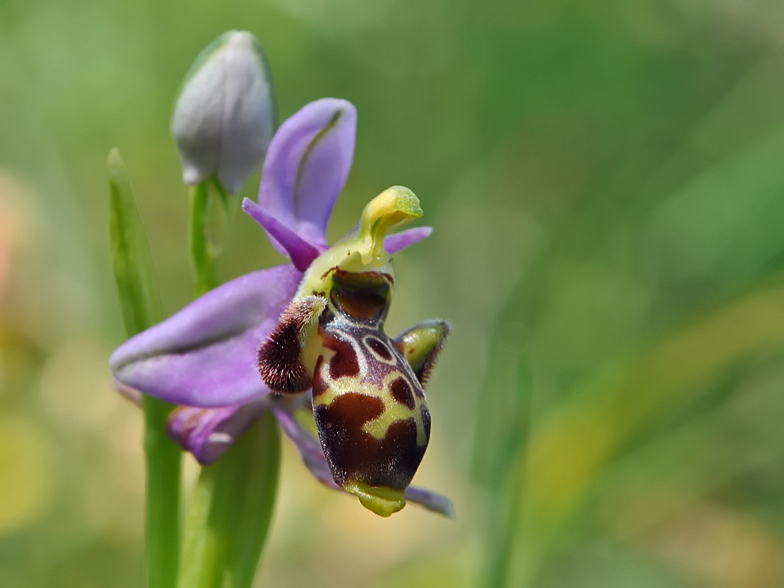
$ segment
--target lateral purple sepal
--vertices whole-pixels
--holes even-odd
[[[239,277],[207,293],[168,319],[130,339],[116,350],[110,358],[110,366],[115,378],[124,385],[175,404],[204,407],[218,407],[246,403],[270,393],[257,374],[255,354],[258,344],[265,339],[290,301],[303,274],[291,265],[287,264]]]
[[[269,214],[252,200],[245,198],[242,203],[242,209],[262,227],[270,237],[274,237],[275,241],[283,248],[295,267],[300,271],[304,272],[322,251],[302,238],[288,227]]]
[[[356,132],[356,109],[350,102],[341,99],[325,98],[308,104],[284,122],[273,137],[264,163],[258,203],[266,212],[316,248],[326,248],[326,228],[336,200],[345,185],[353,160]],[[285,249],[273,234],[267,231],[268,237],[280,252],[285,254]]]
[[[209,465],[218,459],[270,405],[271,397],[268,395],[258,400],[244,405],[216,408],[203,408],[188,406],[181,406],[174,410],[169,418],[167,429],[170,438],[181,445],[184,449],[192,453],[201,465]]]
[[[324,456],[321,446],[317,438],[304,428],[295,418],[292,411],[286,409],[279,405],[273,405],[272,410],[286,435],[294,442],[304,463],[313,476],[323,483],[335,489],[340,489],[334,480]]]
[[[413,502],[418,504],[433,512],[437,512],[451,519],[455,519],[455,514],[453,505],[451,500],[445,496],[439,494],[423,488],[413,486],[409,486],[406,490],[404,495],[407,501]]]
[[[432,227],[417,227],[387,236],[384,242],[384,247],[387,252],[392,255],[401,250],[424,239],[429,237],[433,231]]]

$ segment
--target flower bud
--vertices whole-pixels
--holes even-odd
[[[274,101],[270,70],[260,45],[251,32],[229,31],[218,38],[201,53],[187,75],[177,98],[171,129],[178,146],[183,163],[183,179],[186,184],[195,185],[212,176],[218,179],[227,192],[236,193],[254,170],[263,160],[274,130]]]

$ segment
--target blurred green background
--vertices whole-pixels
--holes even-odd
[[[329,230],[334,239],[351,227],[367,200],[392,184],[406,184],[420,197],[433,237],[398,256],[399,286],[389,323],[390,333],[432,316],[451,319],[454,331],[429,390],[434,435],[415,482],[452,496],[458,519],[450,522],[411,506],[389,520],[378,519],[349,497],[324,489],[307,474],[290,443],[285,441],[279,503],[257,582],[258,586],[392,587],[764,588],[784,585],[784,4],[769,0],[573,0],[528,2],[419,0],[117,1],[0,0],[0,584],[4,588],[141,587],[143,483],[140,413],[110,390],[107,357],[124,336],[108,259],[105,154],[119,145],[129,169],[151,244],[167,315],[187,304],[193,291],[186,245],[187,195],[168,125],[176,89],[198,52],[227,28],[248,29],[260,38],[272,66],[281,120],[312,100],[325,96],[347,97],[360,112],[355,164]],[[223,279],[281,262],[254,222],[238,213],[228,242]],[[256,174],[241,193],[252,198],[259,182]]]

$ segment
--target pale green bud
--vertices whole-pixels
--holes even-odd
[[[228,193],[236,193],[254,170],[263,160],[274,130],[275,108],[270,70],[260,45],[252,33],[241,31],[229,31],[220,36],[200,54],[185,79],[176,102],[171,129],[178,146],[183,163],[183,179],[186,184],[195,185],[212,176],[216,177]]]

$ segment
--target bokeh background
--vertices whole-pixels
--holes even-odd
[[[271,62],[281,120],[317,97],[349,98],[360,111],[355,164],[329,230],[335,238],[352,226],[366,201],[393,183],[407,185],[419,195],[434,236],[398,256],[399,287],[388,328],[393,333],[428,317],[450,318],[454,331],[429,390],[434,438],[415,481],[453,497],[458,519],[450,522],[411,506],[387,521],[374,517],[352,498],[324,489],[309,476],[286,440],[278,505],[257,586],[392,587],[765,588],[784,585],[784,4],[771,0],[558,0],[554,1],[340,0],[195,1],[1,0],[0,5],[0,583],[4,588],[141,587],[143,482],[140,413],[110,390],[107,357],[124,336],[108,259],[106,153],[118,145],[128,165],[151,245],[167,315],[187,304],[193,292],[186,246],[187,193],[168,126],[176,89],[198,52],[227,28],[248,29],[258,36]],[[253,222],[239,213],[232,226],[223,271],[224,280],[282,261]],[[258,173],[241,193],[253,197]]]

